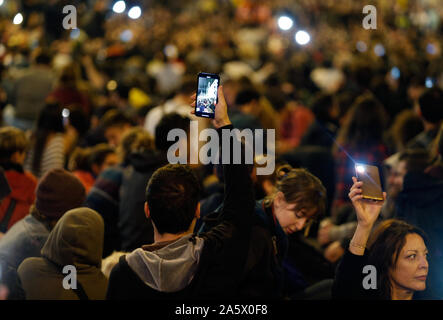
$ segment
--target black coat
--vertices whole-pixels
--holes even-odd
[[[246,165],[223,165],[225,183],[224,202],[222,213],[223,217],[222,222],[210,231],[199,236],[204,242],[197,268],[190,283],[179,291],[167,293],[156,290],[147,285],[136,275],[127,262],[124,255],[119,262],[113,269],[110,276],[107,299],[173,299],[202,298],[237,297],[249,249],[249,242],[251,230],[251,222],[254,212],[254,198],[252,182]],[[224,128],[233,128],[229,126]],[[220,138],[221,133],[219,129]]]

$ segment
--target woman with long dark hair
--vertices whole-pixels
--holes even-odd
[[[351,187],[352,183],[349,179],[354,173],[355,162],[375,165],[382,162],[388,155],[386,146],[383,141],[383,135],[386,124],[386,113],[383,107],[371,94],[367,93],[357,98],[350,110],[348,111],[345,122],[338,132],[337,139],[337,143],[334,149],[334,156],[336,164],[336,182],[335,195],[332,208],[332,214],[335,215],[340,207],[348,203],[347,192]]]
[[[426,280],[429,267],[427,259],[428,250],[426,244],[426,236],[420,229],[403,221],[392,219],[381,222],[371,235],[371,231],[379,215],[383,202],[362,199],[362,182],[358,182],[353,176],[354,183],[349,194],[356,212],[358,222],[356,230],[345,254],[337,270],[332,293],[335,299],[371,299],[394,300],[413,300],[415,291],[422,291],[426,289]],[[383,196],[386,200],[386,192]]]
[[[25,169],[31,172],[38,178],[42,176],[51,169],[58,168],[64,168],[66,159],[66,153],[70,150],[72,143],[72,135],[67,135],[65,132],[65,128],[62,113],[62,108],[57,104],[48,103],[42,110],[39,115],[37,123],[37,127],[32,137],[32,145],[27,156],[25,163]]]

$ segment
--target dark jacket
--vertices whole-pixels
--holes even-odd
[[[105,222],[105,235],[103,255],[105,257],[109,255],[115,250],[121,250],[130,251],[142,245],[153,242],[153,234],[151,222],[146,219],[144,211],[145,193],[146,187],[149,180],[154,171],[166,163],[166,155],[152,151],[148,151],[143,153],[135,153],[129,156],[122,165],[104,170],[99,176],[87,196],[86,202],[86,206],[95,210],[102,215]]]
[[[427,283],[427,291],[432,298],[436,297],[443,300],[443,277],[441,273],[443,269],[443,181],[435,178],[423,173],[407,173],[404,178],[403,189],[397,199],[397,214],[396,218],[404,220],[409,223],[422,229],[426,234],[428,238],[426,242],[429,252],[429,271]]]
[[[363,279],[368,275],[363,273],[363,269],[368,263],[367,252],[362,256],[355,255],[350,252],[347,248],[337,268],[332,290],[332,299],[357,300],[383,300],[382,293],[379,289],[365,289],[363,286]]]
[[[75,267],[77,272],[77,281],[83,289],[88,299],[104,299],[107,286],[107,280],[100,270],[103,244],[104,225],[103,220],[97,212],[87,208],[78,208],[69,211],[59,220],[49,236],[41,252],[42,257],[29,258],[23,261],[17,270],[27,299],[34,300],[38,299],[51,300],[76,300],[80,297],[71,289],[64,289],[62,280],[68,275],[62,273],[63,267],[70,265]]]
[[[264,297],[271,298],[281,298],[284,290],[285,280],[283,262],[288,250],[288,239],[278,222],[273,216],[272,207],[268,205],[264,205],[264,200],[260,200],[255,202],[254,214],[251,220],[252,225],[249,249],[247,260],[243,274],[243,278],[240,286],[239,295],[243,297],[250,298]],[[220,222],[220,212],[222,205],[216,211],[208,215],[203,218],[203,224],[200,231],[206,231],[210,230]]]
[[[128,160],[129,165],[124,168],[123,172],[122,183],[119,195],[120,200],[119,209],[118,228],[121,240],[121,250],[128,252],[145,245],[153,242],[153,228],[150,219],[146,219],[144,209],[146,186],[152,175],[157,169],[167,163],[166,155],[162,153],[152,152],[146,152],[131,154]]]
[[[172,299],[234,297],[238,296],[238,291],[246,261],[249,245],[251,222],[254,210],[254,198],[251,178],[246,165],[223,165],[225,183],[224,204],[222,211],[223,217],[222,222],[210,231],[199,235],[188,235],[168,243],[140,248],[125,256],[121,257],[119,262],[113,269],[110,276],[107,299]],[[231,125],[223,128],[233,129]],[[221,127],[218,131],[221,136]]]

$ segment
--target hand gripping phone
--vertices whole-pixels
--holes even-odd
[[[355,165],[356,175],[358,180],[363,182],[362,189],[362,195],[364,199],[368,199],[380,201],[384,200],[380,177],[379,170],[377,166],[369,165],[359,163]]]
[[[215,109],[218,102],[218,89],[220,81],[219,75],[215,74],[201,72],[198,75],[198,83],[196,97],[195,111],[195,115],[200,117],[213,118],[215,117]]]

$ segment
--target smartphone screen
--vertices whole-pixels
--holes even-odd
[[[201,117],[214,118],[215,114],[215,108],[218,101],[218,95],[217,97],[219,82],[219,77],[217,74],[203,73],[199,73],[198,78],[198,85],[196,98],[195,115]]]
[[[368,199],[384,201],[383,194],[382,188],[381,186],[379,170],[377,166],[368,165],[364,164],[356,164],[355,167],[356,175],[358,180],[363,182],[362,190],[362,194],[363,198]]]

